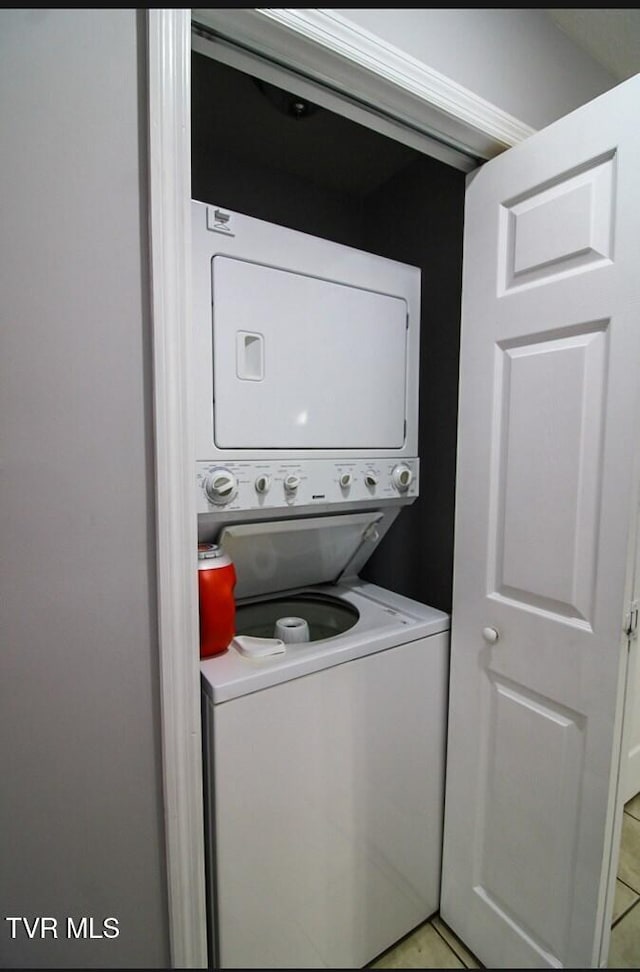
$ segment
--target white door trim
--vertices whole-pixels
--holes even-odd
[[[432,135],[480,160],[491,158],[532,134],[534,129],[403,51],[355,24],[331,9],[193,9],[193,19],[222,37],[268,58],[353,99],[359,100],[414,129]]]
[[[203,821],[197,595],[197,539],[194,483],[195,455],[190,417],[190,198],[190,80],[191,34],[190,9],[149,9],[148,14],[149,156],[151,296],[153,347],[153,386],[155,429],[156,542],[161,699],[162,752],[169,933],[172,966],[179,968],[207,967]]]
[[[190,108],[191,9],[151,8],[148,12],[148,58],[151,299],[153,340],[158,611],[161,688],[161,719],[169,925],[172,966],[180,968],[201,968],[207,965],[204,864],[196,558],[197,531],[193,472],[195,465],[190,408]],[[368,105],[382,105],[390,117],[413,128],[422,127],[427,116],[435,123],[433,128],[478,158],[487,158],[528,136],[532,130],[420,63],[362,30],[355,31],[333,10],[198,10],[199,19],[219,29],[224,18],[226,37],[268,54],[284,66],[344,92],[356,93]]]

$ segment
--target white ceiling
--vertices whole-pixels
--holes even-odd
[[[622,81],[640,72],[640,9],[548,9],[547,12],[556,25],[618,81]]]

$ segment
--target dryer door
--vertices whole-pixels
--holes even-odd
[[[406,299],[218,254],[212,259],[214,407],[215,445],[221,449],[335,449],[400,448],[404,445],[406,408],[407,307]]]

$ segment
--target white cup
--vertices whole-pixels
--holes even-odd
[[[284,617],[276,620],[274,631],[274,638],[280,639],[285,643],[299,643],[308,642],[310,637],[308,623],[303,618],[295,617]]]

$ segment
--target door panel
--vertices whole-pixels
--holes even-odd
[[[486,786],[482,828],[479,841],[478,892],[490,908],[517,923],[520,916],[526,916],[526,930],[545,949],[557,954],[561,951],[566,935],[562,912],[557,906],[556,896],[548,894],[550,885],[562,889],[563,895],[569,893],[575,853],[576,836],[574,826],[584,753],[584,720],[581,715],[500,678],[494,676],[488,680],[488,714],[484,758],[486,765]],[[530,856],[529,844],[521,841],[521,817],[527,814],[536,855]],[[527,761],[520,757],[526,746]]]
[[[636,125],[640,78],[634,78],[482,167],[470,181],[466,202],[455,564],[442,915],[485,965],[495,968],[597,966],[606,954],[611,905],[606,896],[620,749],[623,680],[627,657],[625,583],[635,503],[640,333],[638,258],[640,235],[640,141]]]
[[[575,330],[571,336],[558,337],[558,331],[513,343],[498,343],[495,378],[499,404],[501,428],[498,441],[497,500],[494,589],[490,596],[508,598],[516,602],[588,623],[592,612],[595,549],[600,495],[602,447],[601,420],[607,352],[607,321]]]
[[[549,279],[560,274],[610,262],[612,254],[612,217],[615,200],[615,153],[609,152],[559,174],[548,184],[533,187],[502,204],[500,236],[506,290]]]

